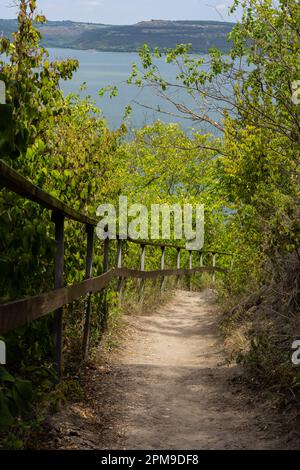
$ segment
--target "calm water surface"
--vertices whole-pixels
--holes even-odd
[[[157,106],[168,111],[174,111],[174,107],[165,102],[150,89],[141,89],[137,87],[126,83],[131,71],[131,67],[134,62],[139,63],[139,59],[136,53],[101,52],[95,51],[82,51],[66,49],[58,49],[50,48],[49,50],[51,59],[56,59],[77,58],[80,64],[80,68],[71,81],[62,82],[62,88],[67,93],[74,92],[78,93],[81,85],[85,82],[87,87],[86,91],[80,93],[81,96],[90,95],[101,109],[109,124],[110,128],[115,129],[120,125],[125,108],[129,103],[133,108],[133,114],[131,120],[131,125],[136,128],[159,119],[166,122],[180,122],[182,126],[186,129],[194,125],[191,121],[183,118],[179,119],[161,114],[134,104],[133,101],[137,101],[142,104],[153,107],[157,109]],[[119,96],[110,100],[109,96],[99,97],[98,93],[99,89],[109,85],[118,85],[119,89]],[[162,74],[170,80],[175,81],[175,76],[177,71],[176,67],[165,63],[161,59],[159,66]],[[185,95],[183,99],[186,104],[190,98]],[[178,94],[174,94],[174,98],[178,98]]]

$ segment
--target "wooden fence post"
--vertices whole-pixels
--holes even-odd
[[[141,246],[141,260],[140,267],[141,271],[144,271],[145,269],[145,263],[146,247],[143,243]],[[145,283],[145,279],[141,279],[140,286],[140,291],[139,296],[141,303],[143,300]]]
[[[122,238],[121,240],[118,236],[117,243],[117,268],[121,268],[122,266]]]
[[[189,254],[189,269],[191,270],[193,266],[192,265],[193,257],[193,253],[190,249]],[[189,289],[191,292],[191,277],[192,277],[190,273],[188,278],[189,284]]]
[[[165,268],[165,246],[161,246],[161,270],[163,271]],[[165,277],[163,275],[162,277],[160,289],[161,291],[161,294],[164,290]]]
[[[200,252],[200,266],[202,269],[203,265],[203,254],[204,253]]]
[[[90,225],[86,225],[87,237],[87,243],[86,266],[86,274],[85,278],[89,280],[92,276],[93,258],[94,232],[94,226]],[[90,330],[91,306],[92,295],[93,294],[89,293],[87,298],[86,309],[85,321],[84,325],[83,344],[83,359],[87,361],[88,355],[89,342]]]
[[[4,81],[0,80],[0,104],[4,104],[5,106],[6,102],[6,85]]]
[[[181,249],[179,248],[177,248],[177,269],[180,269],[181,267]],[[178,275],[176,278],[176,286],[178,286],[180,276]]]
[[[193,259],[193,252],[191,251],[189,251],[189,269],[192,269],[193,265],[192,261]]]
[[[212,253],[212,260],[213,274],[212,279],[214,283],[216,279],[215,269],[216,265],[216,254],[214,253]]]
[[[104,273],[108,271],[109,267],[109,241],[110,241],[108,237],[104,240],[104,254],[103,267],[103,271]]]
[[[105,290],[102,294],[101,298],[102,312],[102,327],[105,328],[107,327],[108,307],[107,298],[107,294]],[[106,273],[109,269],[109,243],[110,241],[108,236],[104,241],[104,248],[103,257],[104,255],[103,264],[103,273]]]
[[[122,268],[122,239],[118,237],[117,242],[117,261],[116,259],[117,268]],[[123,278],[121,277],[119,277],[118,281],[118,285],[117,290],[119,294],[119,303],[121,303],[123,287]]]
[[[57,212],[53,211],[52,216],[52,220],[55,224],[55,240],[56,244],[55,259],[55,279],[54,284],[55,290],[64,287],[64,216]],[[62,361],[63,339],[63,308],[59,308],[54,314],[53,332],[54,336],[54,346],[55,348],[54,355],[55,366],[58,382],[62,375]]]

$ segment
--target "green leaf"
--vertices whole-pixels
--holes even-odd
[[[0,367],[0,381],[11,383],[14,383],[16,379],[4,368],[2,367]]]
[[[0,429],[4,430],[12,425],[14,421],[14,418],[11,413],[6,399],[3,393],[0,392]]]
[[[24,401],[25,402],[30,402],[32,399],[32,385],[31,381],[18,379],[15,382],[14,386],[18,393],[22,398]]]

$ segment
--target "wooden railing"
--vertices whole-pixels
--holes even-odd
[[[63,307],[81,297],[87,296],[83,336],[83,358],[87,359],[89,342],[91,309],[91,298],[93,294],[103,291],[115,277],[119,280],[117,289],[121,292],[124,278],[141,279],[140,290],[142,296],[145,279],[153,279],[162,278],[161,289],[163,289],[165,277],[172,276],[190,275],[200,272],[208,271],[214,275],[217,271],[226,273],[225,269],[216,267],[216,255],[232,256],[228,253],[213,251],[200,251],[200,267],[193,267],[192,262],[193,251],[189,250],[189,268],[181,268],[181,251],[187,250],[185,247],[168,243],[156,243],[148,241],[140,241],[127,238],[127,242],[141,245],[141,262],[139,270],[122,267],[122,237],[117,237],[117,252],[116,267],[109,267],[109,251],[111,240],[107,239],[103,241],[103,274],[97,277],[92,277],[94,244],[94,232],[98,221],[71,208],[61,201],[42,190],[15,171],[2,161],[0,161],[0,184],[4,187],[23,197],[31,200],[52,212],[52,220],[55,225],[55,242],[56,240],[54,290],[32,297],[0,305],[0,333],[6,333],[32,321],[54,312],[55,363],[59,377],[62,371]],[[85,281],[69,286],[64,286],[64,222],[66,218],[82,223],[86,226],[87,241]],[[146,246],[155,247],[161,249],[161,270],[145,271]],[[177,249],[177,267],[173,269],[165,269],[165,248]],[[207,253],[212,256],[212,266],[203,266],[203,256]]]

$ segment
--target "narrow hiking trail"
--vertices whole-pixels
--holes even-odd
[[[127,316],[129,336],[113,359],[109,366],[97,366],[89,371],[86,399],[81,402],[68,406],[50,420],[50,438],[45,447],[64,449],[253,449],[287,449],[289,438],[280,434],[278,424],[271,411],[262,405],[251,405],[237,379],[239,374],[238,366],[227,366],[224,359],[222,341],[218,334],[219,315],[212,291],[206,290],[200,293],[176,291],[172,300],[149,316]]]

